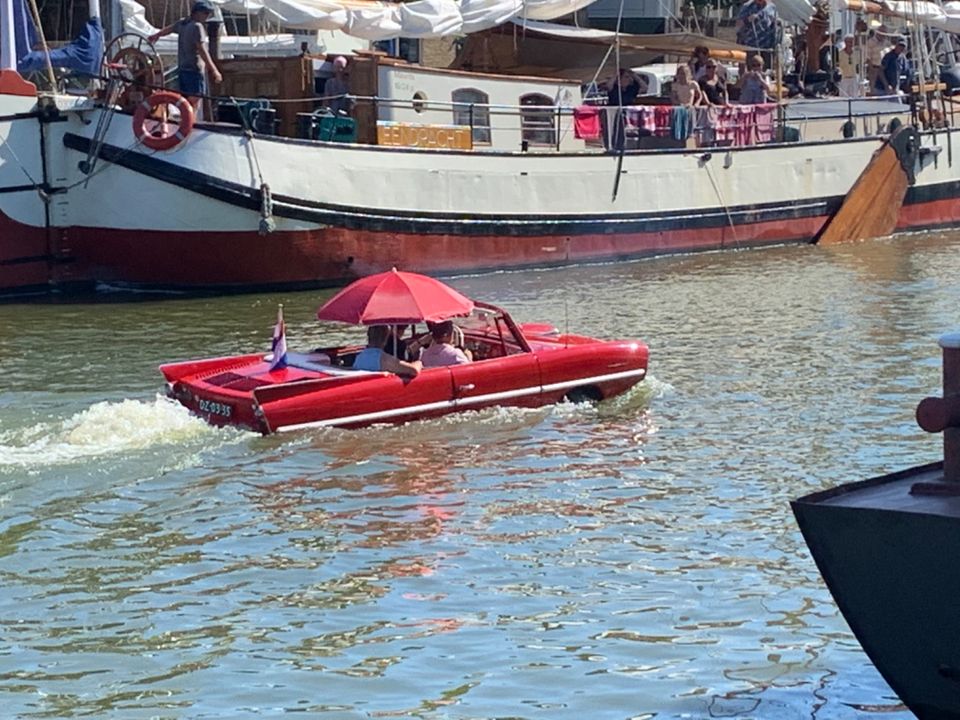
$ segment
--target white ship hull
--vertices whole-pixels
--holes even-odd
[[[130,116],[116,113],[98,149],[93,142],[101,110],[84,101],[58,99],[58,117],[37,118],[36,98],[0,94],[0,289],[8,292],[105,284],[226,291],[330,285],[393,266],[435,274],[629,258],[660,254],[809,241],[837,207],[884,140],[881,136],[713,149],[538,153],[435,150],[328,143],[244,134],[226,126],[198,125],[181,145],[167,152],[150,151],[135,140]],[[923,147],[940,149],[923,155],[898,220],[898,229],[941,227],[960,221],[960,173],[953,160],[960,157],[955,132],[921,133]],[[96,164],[89,177],[79,169],[87,159]],[[259,234],[265,220],[273,232]]]

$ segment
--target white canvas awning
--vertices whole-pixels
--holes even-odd
[[[221,55],[228,57],[238,55],[295,55],[301,53],[301,44],[307,41],[310,52],[317,53],[327,52],[348,53],[368,48],[368,42],[336,31],[319,32],[312,37],[283,32],[246,36],[220,35],[219,42]],[[144,6],[135,0],[118,0],[122,17],[123,31],[139,34],[148,37],[159,30],[146,20]],[[177,35],[170,35],[159,39],[155,45],[159,54],[174,57],[177,53]],[[232,0],[220,6],[231,12],[245,12],[239,0]],[[257,13],[252,6],[249,12]]]
[[[881,6],[893,15],[917,22],[924,25],[953,33],[960,33],[960,2],[946,2],[942,6],[931,2],[920,1],[916,2],[908,2],[901,0],[882,2]]]
[[[353,36],[375,41],[398,37],[421,38],[434,38],[468,34],[491,28],[518,17],[536,20],[549,20],[568,15],[591,4],[595,0],[413,0],[409,2],[390,2],[375,0],[248,0],[212,0],[225,9],[236,12],[262,13],[281,26],[292,29],[338,30]]]
[[[886,0],[882,2],[874,2],[870,0],[845,0],[846,9],[872,14],[895,17],[916,22],[922,25],[952,33],[960,33],[960,3],[956,0],[939,4],[925,0],[918,0],[914,2],[907,0]]]
[[[807,25],[816,12],[813,3],[808,0],[776,0],[775,4],[778,15],[782,22],[789,25]]]
[[[467,70],[514,75],[545,77],[559,77],[587,81],[605,68],[608,73],[613,63],[611,47],[618,45],[620,66],[635,67],[650,63],[663,56],[672,56],[685,60],[696,47],[703,46],[709,49],[712,56],[722,60],[737,61],[746,59],[749,48],[724,40],[693,33],[670,33],[635,35],[542,22],[516,20],[483,33],[468,36],[452,67]]]

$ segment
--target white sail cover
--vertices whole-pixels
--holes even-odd
[[[813,4],[808,0],[776,0],[775,4],[778,15],[782,22],[788,25],[807,25],[813,16],[815,11]]]
[[[921,24],[953,33],[960,33],[960,2],[946,2],[941,6],[934,3],[921,0],[916,2],[912,2],[900,0],[889,0],[879,4],[891,14],[910,20],[915,20]]]
[[[460,10],[463,21],[462,34],[468,34],[500,25],[507,22],[521,14],[523,10],[523,0],[462,0],[460,4]]]
[[[228,56],[242,54],[296,55],[301,52],[301,43],[307,40],[310,52],[339,52],[348,53],[358,49],[366,49],[367,42],[347,37],[340,33],[322,33],[315,39],[289,33],[274,33],[265,35],[239,36],[221,35],[219,39],[221,55]],[[148,37],[159,30],[146,20],[144,6],[135,0],[118,0],[122,21],[123,31]],[[158,39],[154,46],[161,55],[177,55],[177,38],[175,34]],[[249,9],[244,7],[244,0],[231,0],[220,5],[231,12],[258,14],[258,10],[251,1]]]
[[[844,0],[843,4],[849,9],[854,11],[893,16],[913,21],[922,26],[941,30],[951,33],[960,33],[960,0],[951,0],[940,4],[926,0],[880,0],[876,1],[866,0]]]
[[[376,41],[399,37],[418,38],[434,38],[471,33],[497,26],[514,18],[527,18],[537,20],[550,20],[570,14],[592,3],[596,0],[416,0],[401,3],[370,0],[252,0],[213,0],[225,9],[237,12],[262,12],[272,20],[286,28],[316,30],[340,30],[352,36]]]

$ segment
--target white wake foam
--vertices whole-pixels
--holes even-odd
[[[9,430],[0,434],[0,466],[36,466],[71,462],[86,458],[130,452],[166,444],[176,444],[218,431],[192,415],[182,406],[160,395],[153,402],[126,400],[118,402],[100,402],[66,419],[39,423],[30,427]]]

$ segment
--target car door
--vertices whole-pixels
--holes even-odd
[[[541,382],[539,364],[536,355],[530,352],[521,352],[507,356],[452,366],[453,396],[455,406],[459,409],[476,409],[498,405],[533,407],[541,405]]]
[[[372,424],[405,422],[438,416],[450,412],[454,409],[450,368],[432,368],[422,371],[416,378],[402,378],[391,373],[376,374],[353,383],[339,384],[329,389],[321,389],[284,402],[282,407],[269,408],[271,427],[291,426],[306,427],[317,425],[334,425],[348,427],[359,427]]]

